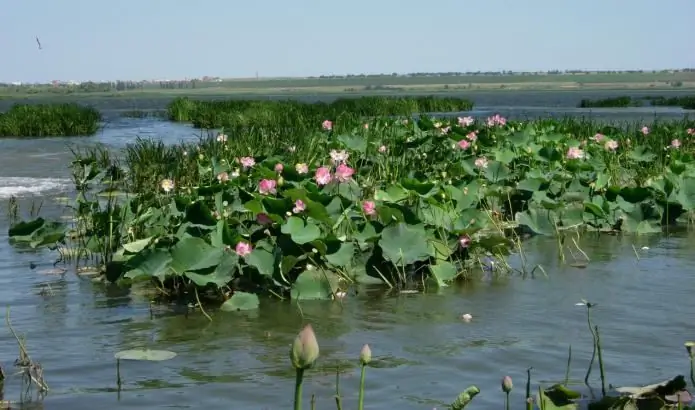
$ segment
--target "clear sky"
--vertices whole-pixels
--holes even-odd
[[[296,76],[351,73],[530,70],[573,69],[649,69],[695,67],[695,0],[306,0],[4,0],[0,10],[0,81],[171,79],[202,76],[245,77]],[[39,50],[34,37],[38,36],[44,48]]]

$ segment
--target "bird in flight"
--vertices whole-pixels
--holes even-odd
[[[38,37],[36,37],[36,41],[38,45],[38,49],[41,50],[42,50],[42,46],[40,41]]]

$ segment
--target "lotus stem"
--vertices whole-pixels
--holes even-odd
[[[569,378],[571,366],[572,354],[572,347],[570,343],[568,351],[568,357],[566,371],[564,384],[567,385],[569,382]]]
[[[311,397],[310,408],[311,410],[315,410],[316,399],[314,394],[313,393]]]
[[[509,394],[511,393],[507,392],[505,394],[506,398],[505,399],[505,408],[506,410],[510,410],[510,405]]]
[[[302,410],[302,388],[304,372],[304,369],[300,368],[296,368],[296,377],[294,397],[294,410]]]
[[[592,354],[588,368],[584,380],[585,383],[588,387],[589,383],[588,380],[590,376],[592,369],[596,356],[597,350],[596,335],[594,332],[593,326],[591,320],[591,307],[589,303],[587,303],[587,320],[590,332],[592,333],[593,343],[593,349]]]
[[[532,367],[531,367],[527,369],[526,395],[526,410],[533,410],[533,403],[531,395],[531,373]]]
[[[119,391],[121,390],[122,382],[120,371],[120,360],[118,357],[116,360],[117,379],[117,388]]]
[[[692,385],[695,386],[695,365],[693,356],[690,356],[690,377]]]
[[[340,368],[339,366],[336,372],[336,393],[335,397],[336,405],[337,410],[342,410],[342,400],[340,390]]]
[[[600,336],[598,326],[595,326],[596,344],[598,354],[598,358],[600,374],[602,391],[602,396],[605,397],[606,395],[605,372],[604,369],[604,365],[602,357],[602,352],[600,342]]]
[[[361,369],[360,385],[359,389],[358,410],[363,410],[364,408],[364,390],[365,386],[366,364],[362,364]]]

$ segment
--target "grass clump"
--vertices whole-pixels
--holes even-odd
[[[63,103],[61,104],[40,104],[36,105],[22,104],[15,104],[6,113],[0,113],[0,137],[39,137],[62,136],[87,136],[95,134],[99,128],[102,117],[99,111],[94,108],[73,103]]]
[[[181,122],[191,122],[195,127],[209,129],[224,128],[228,134],[233,134],[251,128],[273,129],[277,132],[303,132],[316,130],[318,124],[325,120],[330,120],[338,124],[351,123],[355,120],[366,117],[379,117],[397,115],[411,115],[415,113],[440,112],[460,112],[472,110],[473,104],[468,100],[459,98],[426,96],[418,97],[378,97],[340,98],[330,103],[320,102],[309,103],[291,100],[271,101],[246,100],[202,101],[185,98],[177,98],[168,105],[169,120]]]
[[[695,109],[695,96],[678,96],[674,97],[654,96],[638,97],[640,98],[625,96],[593,100],[589,99],[582,99],[578,105],[579,108],[623,108],[632,107],[655,106],[678,107],[685,109]]]

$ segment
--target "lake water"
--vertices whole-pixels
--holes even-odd
[[[430,409],[448,404],[467,386],[475,383],[482,391],[470,408],[498,408],[504,404],[499,385],[502,375],[514,378],[513,408],[522,408],[526,369],[532,365],[535,382],[552,383],[563,379],[569,344],[573,348],[572,380],[583,380],[592,346],[584,308],[575,306],[582,297],[599,304],[593,312],[594,322],[600,326],[608,381],[618,386],[654,382],[688,372],[688,359],[682,343],[695,337],[692,321],[695,303],[692,293],[694,234],[686,229],[654,237],[586,237],[580,245],[592,260],[585,270],[560,264],[555,242],[536,237],[524,243],[529,265],[542,264],[549,278],[482,281],[429,294],[390,294],[382,289],[372,289],[339,302],[286,303],[263,299],[260,311],[244,314],[212,312],[212,324],[199,313],[187,315],[158,306],[151,317],[148,300],[141,293],[93,283],[68,272],[64,277],[39,273],[51,267],[56,255],[46,251],[18,251],[7,244],[7,216],[0,210],[0,302],[11,307],[13,327],[27,336],[29,353],[42,364],[51,391],[44,401],[26,408],[65,409],[153,409],[157,408],[258,409],[290,409],[294,379],[288,360],[289,345],[303,323],[312,322],[322,349],[318,368],[307,373],[306,394],[317,394],[317,409],[335,408],[333,397],[336,368],[342,367],[341,383],[345,408],[356,407],[359,370],[356,365],[361,345],[369,342],[377,365],[368,371],[366,405],[368,409]],[[9,196],[19,196],[23,205],[43,200],[45,213],[54,214],[59,210],[52,199],[70,191],[68,144],[89,145],[99,142],[117,149],[139,137],[158,137],[170,143],[197,138],[198,130],[157,120],[120,118],[119,112],[131,109],[163,109],[167,100],[89,100],[106,114],[107,124],[97,136],[85,138],[0,139],[0,207],[6,208]],[[497,112],[510,117],[584,115],[607,119],[651,121],[655,118],[677,118],[687,114],[678,109],[579,110],[574,107],[580,98],[604,98],[617,93],[483,93],[471,96],[480,115]],[[128,348],[168,349],[179,354],[174,360],[162,362],[123,362],[121,368],[125,384],[120,396],[115,392],[116,374],[113,353]],[[0,334],[0,362],[9,374],[17,354],[16,343],[3,324]],[[19,399],[19,379],[11,377],[5,384],[5,400]],[[593,385],[599,393],[598,366],[592,374]],[[459,318],[469,312],[474,318],[469,324]]]

